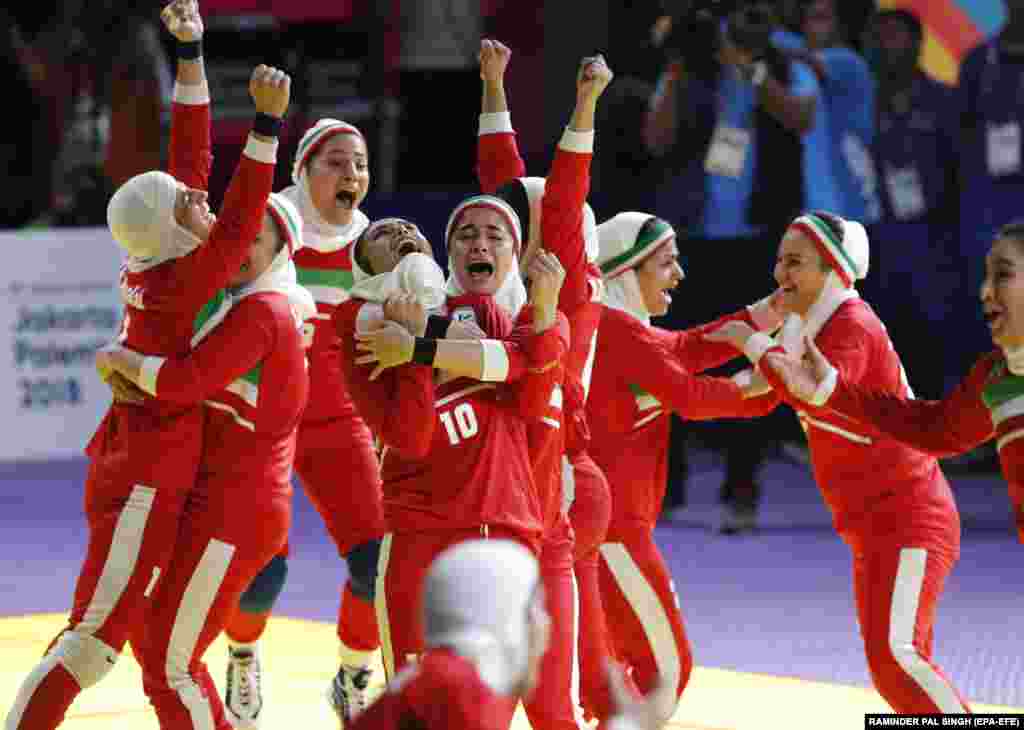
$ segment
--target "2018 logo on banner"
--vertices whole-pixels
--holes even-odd
[[[94,352],[115,338],[122,310],[117,288],[120,254],[105,228],[10,232],[0,235],[0,245],[20,253],[5,266],[0,288],[7,300],[2,314],[9,343],[0,371],[0,418],[4,418],[6,438],[0,446],[0,461],[78,457],[111,401],[108,387],[101,381],[94,367]]]

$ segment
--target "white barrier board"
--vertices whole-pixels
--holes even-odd
[[[110,392],[94,370],[94,351],[112,340],[118,331],[122,311],[117,285],[121,255],[106,228],[62,229],[0,232],[0,248],[5,258],[0,270],[0,288],[6,300],[0,321],[8,343],[0,358],[0,434],[0,461],[59,459],[80,456],[110,403]]]

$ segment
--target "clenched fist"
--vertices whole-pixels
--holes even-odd
[[[191,42],[201,40],[204,32],[204,25],[200,14],[197,0],[175,0],[165,6],[161,13],[161,19],[168,31],[180,42]]]
[[[614,75],[602,55],[582,58],[577,77],[577,101],[596,101],[601,95],[612,80]]]
[[[511,50],[500,41],[483,38],[478,56],[481,79],[493,83],[500,82],[503,78],[511,56]]]
[[[265,114],[279,118],[283,117],[288,107],[290,99],[290,76],[281,70],[261,64],[254,69],[249,86],[250,94],[258,111]]]

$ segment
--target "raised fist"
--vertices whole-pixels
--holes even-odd
[[[481,80],[492,82],[501,82],[511,57],[511,50],[500,41],[487,39],[482,39],[478,57],[480,64]]]
[[[290,76],[281,70],[261,64],[254,69],[249,85],[249,89],[257,111],[279,118],[283,117],[288,107],[290,99]]]
[[[168,31],[180,42],[189,42],[201,40],[204,32],[204,25],[199,11],[198,0],[174,0],[165,6],[161,13],[161,19]]]
[[[614,75],[601,54],[581,59],[577,80],[577,98],[581,100],[585,99],[596,100],[612,80]]]

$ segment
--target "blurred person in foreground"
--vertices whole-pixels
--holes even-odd
[[[426,652],[392,679],[382,696],[355,720],[351,730],[389,730],[417,726],[426,730],[506,730],[516,702],[530,696],[536,685],[550,633],[550,618],[547,614],[538,561],[528,549],[511,540],[466,540],[442,552],[433,562],[425,577],[422,608]],[[670,687],[660,686],[644,699],[634,699],[625,689],[621,675],[610,669],[617,713],[600,727],[612,730],[656,730],[662,726],[674,699]]]

